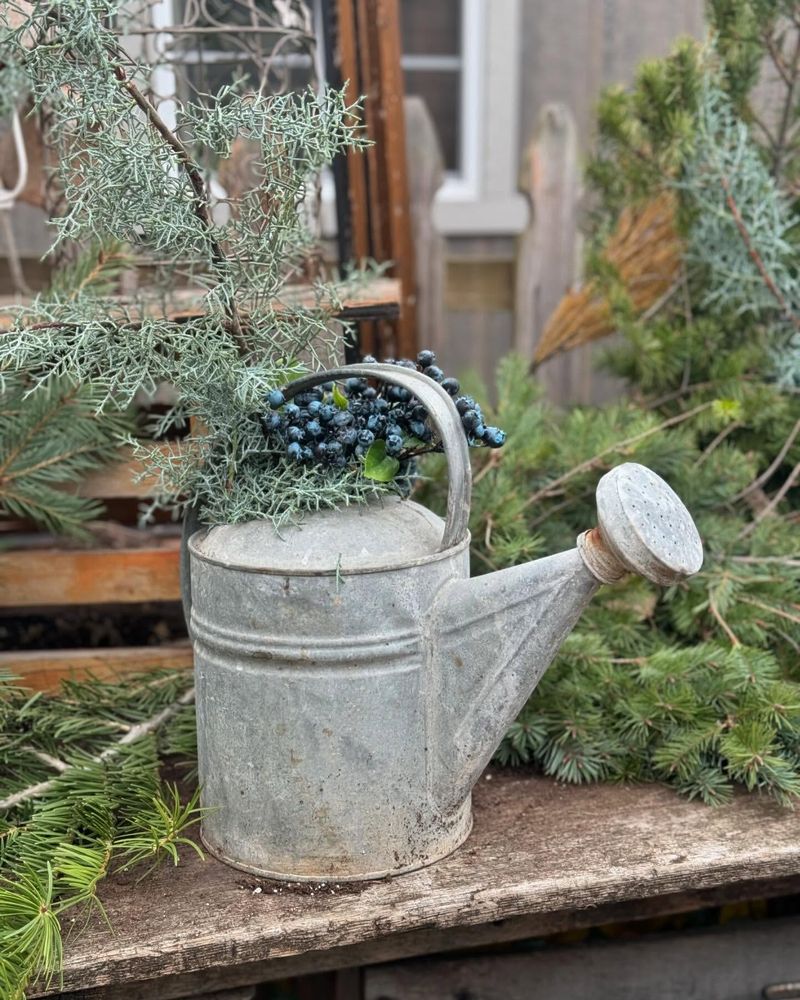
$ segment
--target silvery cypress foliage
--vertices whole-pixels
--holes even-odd
[[[354,472],[334,476],[287,466],[284,456],[268,453],[259,426],[252,418],[268,388],[284,384],[307,367],[321,367],[341,343],[343,328],[331,326],[331,316],[340,306],[345,284],[315,284],[310,303],[292,294],[289,283],[298,274],[313,242],[304,208],[310,180],[339,152],[365,145],[355,107],[336,91],[266,96],[229,85],[203,103],[177,100],[176,129],[169,128],[146,93],[151,68],[125,54],[110,26],[126,6],[122,0],[74,0],[28,4],[10,1],[0,8],[0,89],[20,98],[23,80],[35,108],[45,106],[60,156],[58,175],[68,209],[55,221],[55,247],[65,241],[125,242],[155,275],[155,283],[134,302],[73,293],[39,296],[31,305],[16,309],[12,331],[0,340],[0,372],[23,372],[42,386],[52,376],[91,382],[100,390],[100,408],[125,406],[139,389],[152,390],[163,381],[175,385],[179,401],[156,430],[194,416],[202,429],[170,457],[158,449],[141,449],[162,482],[159,503],[182,497],[201,505],[204,519],[217,522],[269,516],[278,522],[303,510],[361,499],[375,488]],[[227,221],[221,221],[200,163],[227,157],[237,136],[257,144],[262,155],[258,184],[227,205]],[[168,318],[169,291],[178,282],[203,286],[199,312],[178,320]]]
[[[768,324],[778,380],[787,387],[800,387],[800,282],[797,271],[796,218],[788,199],[779,188],[745,122],[738,116],[715,71],[708,71],[704,77],[697,109],[694,151],[678,184],[693,210],[687,259],[703,268],[706,285],[701,307],[712,310],[724,306]]]

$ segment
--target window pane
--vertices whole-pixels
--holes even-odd
[[[313,83],[313,68],[310,62],[262,59],[257,62],[246,58],[243,54],[226,50],[220,51],[195,48],[191,53],[191,61],[187,61],[182,67],[181,76],[188,85],[192,98],[203,100],[202,95],[214,93],[224,86],[229,85],[236,79],[245,77],[245,89],[256,90],[264,80],[267,93],[302,89]]]
[[[460,55],[461,50],[461,0],[401,0],[400,11],[404,54]]]
[[[420,97],[424,99],[434,121],[444,156],[445,168],[449,171],[458,171],[460,167],[460,136],[461,132],[460,111],[460,96],[461,76],[460,72],[427,70],[405,70],[405,89],[407,94]]]
[[[263,87],[267,92],[280,92],[304,87],[313,81],[313,42],[306,30],[311,28],[298,13],[287,26],[272,0],[176,0],[176,22],[184,27],[172,33],[172,57],[175,64],[185,63],[184,80],[195,93],[211,92],[243,75],[249,88]]]

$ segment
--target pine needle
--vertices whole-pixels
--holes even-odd
[[[168,859],[177,864],[182,846],[200,852],[189,833],[201,815],[197,790],[184,802],[175,786],[163,785],[159,777],[159,761],[175,751],[175,739],[165,739],[159,752],[162,732],[192,713],[193,690],[186,687],[189,680],[183,671],[165,671],[115,683],[92,680],[64,683],[58,696],[31,694],[5,678],[0,685],[0,791],[5,791],[0,817],[0,997],[22,998],[27,984],[38,976],[45,985],[60,973],[63,947],[59,918],[66,913],[94,909],[104,916],[97,889],[110,871]],[[59,771],[56,777],[36,782],[43,769]],[[108,742],[122,728],[122,738]]]

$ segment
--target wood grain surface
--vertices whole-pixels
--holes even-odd
[[[136,873],[114,877],[101,892],[114,932],[113,936],[98,918],[66,945],[64,989],[93,997],[167,997],[207,991],[268,978],[270,969],[308,971],[431,951],[426,942],[458,941],[464,929],[488,929],[489,938],[508,939],[507,926],[517,927],[517,937],[578,924],[600,923],[614,913],[650,915],[726,899],[782,894],[800,885],[800,841],[797,815],[757,796],[737,796],[732,805],[718,810],[685,801],[660,786],[597,786],[569,788],[517,771],[494,772],[481,780],[475,794],[475,830],[465,846],[437,865],[393,879],[349,885],[321,885],[303,890],[251,877],[210,859],[202,861],[187,853],[178,869],[165,868],[138,883]],[[147,981],[176,976],[173,992]]]
[[[800,918],[790,918],[643,937],[639,940],[593,942],[577,949],[573,946],[550,948],[537,952],[398,963],[380,966],[365,971],[363,1000],[504,1000],[715,1000],[747,1000],[767,996],[789,1000],[800,995],[800,989],[787,986],[800,983]],[[771,985],[773,993],[763,993]]]
[[[337,315],[346,319],[352,313],[358,315],[371,310],[381,310],[386,307],[399,305],[401,296],[401,285],[398,279],[380,276],[366,280],[355,286],[342,302]],[[156,317],[165,316],[173,321],[201,315],[200,305],[204,293],[202,289],[184,288],[172,291],[168,307],[165,311],[160,300],[151,300],[143,311],[146,315]],[[276,308],[280,308],[282,303],[288,306],[304,305],[312,309],[317,303],[317,293],[313,287],[298,284],[287,286],[282,293],[280,301],[275,301]],[[0,331],[11,328],[14,317],[13,307],[21,301],[14,296],[0,296]],[[136,311],[128,306],[128,313],[135,317]],[[125,301],[120,298],[120,307],[125,306]]]
[[[158,545],[133,549],[68,550],[64,549],[11,550],[0,552],[0,608],[169,601],[180,600],[179,562],[179,539],[165,539]]]
[[[132,674],[165,668],[187,669],[194,665],[191,644],[187,641],[153,646],[59,649],[0,653],[0,672],[8,672],[19,678],[22,685],[35,690],[52,691],[58,688],[62,680],[80,680],[90,676],[100,680],[113,680]]]

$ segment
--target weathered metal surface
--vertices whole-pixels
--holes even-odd
[[[702,542],[689,512],[670,486],[652,471],[637,463],[623,463],[602,477],[597,488],[597,507],[600,530],[608,548],[629,572],[637,573],[662,586],[668,586],[698,572],[703,562]]]
[[[446,523],[418,505],[392,496],[377,504],[322,514],[275,534],[268,522],[223,526],[193,535],[189,542],[192,594],[191,631],[195,649],[200,777],[208,812],[201,827],[205,844],[220,859],[254,873],[292,880],[358,880],[413,870],[445,857],[467,837],[471,824],[470,790],[507,729],[598,587],[632,569],[658,582],[671,582],[698,569],[703,555],[690,515],[662,479],[640,466],[626,464],[604,477],[598,492],[600,528],[581,537],[578,549],[470,580],[467,529],[470,481],[467,447],[451,397],[425,375],[393,366],[362,363],[303,378],[285,392],[289,398],[320,382],[354,375],[383,379],[409,388],[427,407],[445,445],[451,479]]]
[[[424,638],[419,626],[432,598],[450,578],[468,575],[467,543],[400,568],[348,571],[346,557],[336,571],[337,553],[330,553],[335,568],[305,573],[224,565],[204,559],[204,539],[195,535],[190,544],[192,563],[192,636],[195,648],[200,779],[205,803],[215,809],[203,820],[202,837],[214,855],[252,872],[291,879],[364,878],[417,867],[446,855],[466,837],[471,820],[468,800],[443,813],[428,791],[428,676]],[[343,519],[363,533],[364,517],[352,509],[340,512]],[[283,531],[288,553],[301,528]]]

